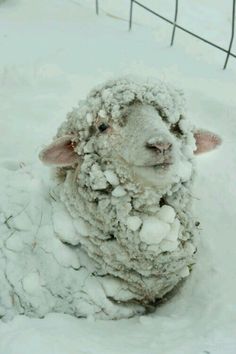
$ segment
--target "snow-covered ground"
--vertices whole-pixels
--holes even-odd
[[[194,196],[195,213],[201,222],[201,240],[197,264],[191,276],[177,295],[169,302],[158,308],[154,314],[126,320],[112,321],[99,321],[79,319],[62,314],[49,314],[43,319],[31,319],[20,315],[8,323],[0,323],[0,354],[29,354],[36,353],[53,354],[106,354],[110,353],[161,354],[236,354],[236,241],[235,237],[236,223],[236,191],[235,186],[236,164],[236,104],[235,100],[236,84],[236,60],[231,57],[226,72],[221,69],[226,55],[178,31],[174,48],[168,46],[171,34],[170,26],[134,7],[134,27],[131,33],[127,32],[129,0],[100,0],[100,16],[96,17],[94,0],[4,0],[0,5],[0,124],[1,137],[0,166],[13,170],[22,163],[33,166],[48,173],[46,168],[40,166],[37,155],[43,145],[48,143],[69,109],[95,85],[115,75],[131,73],[165,79],[184,89],[188,102],[189,117],[195,124],[220,134],[223,139],[223,146],[214,152],[198,157],[198,174],[195,185]],[[209,0],[182,0],[180,22],[223,46],[228,46],[230,31],[231,1]],[[144,3],[166,15],[174,12],[174,1],[163,1],[145,0]]]

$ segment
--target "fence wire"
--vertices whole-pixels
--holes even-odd
[[[97,16],[99,13],[99,4],[98,0],[95,0],[95,4],[96,12]]]
[[[131,32],[133,20],[133,12],[134,4],[142,8],[148,12],[154,15],[173,26],[170,45],[173,46],[175,38],[176,28],[202,41],[207,44],[216,48],[217,49],[226,53],[226,58],[224,64],[223,69],[226,69],[230,56],[236,59],[236,55],[231,51],[234,39],[235,27],[235,18],[236,4],[236,0],[232,0],[232,5],[231,28],[231,34],[228,49],[224,48],[197,34],[191,31],[186,28],[181,26],[177,23],[179,10],[179,1],[175,0],[175,8],[174,19],[173,21],[165,17],[136,0],[130,0],[129,23],[129,29]],[[99,1],[95,0],[96,14],[99,15]]]
[[[178,10],[178,0],[175,0],[175,13],[174,22],[156,12],[144,5],[138,1],[134,0],[131,0],[130,3],[129,29],[130,30],[132,29],[133,13],[133,5],[135,4],[152,14],[167,22],[173,26],[173,29],[171,39],[171,47],[174,43],[175,34],[176,28],[177,28],[202,41],[226,53],[227,53],[227,55],[224,64],[223,69],[226,69],[228,62],[230,56],[236,58],[235,54],[231,52],[232,47],[234,38],[235,26],[235,18],[236,0],[232,0],[232,6],[231,29],[231,34],[230,41],[228,49],[226,49],[214,43],[209,40],[194,33],[186,28],[181,26],[177,24]]]

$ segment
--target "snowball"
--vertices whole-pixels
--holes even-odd
[[[140,239],[144,242],[148,244],[157,244],[161,242],[166,236],[170,230],[170,225],[160,220],[155,217],[148,217],[144,220],[142,228],[139,235],[140,235]]]
[[[171,252],[177,249],[178,245],[178,242],[176,241],[170,241],[165,239],[161,241],[160,246],[161,250],[164,252],[168,251]]]
[[[183,278],[187,277],[190,273],[188,266],[184,267],[180,272],[180,276]]]
[[[112,195],[115,197],[121,197],[127,194],[126,193],[126,192],[123,187],[119,186],[118,186],[112,191]]]
[[[167,205],[163,205],[161,209],[158,214],[158,218],[159,218],[163,221],[167,222],[168,223],[173,223],[175,216],[176,215],[174,209],[171,207]]]
[[[117,176],[113,171],[109,170],[108,170],[104,172],[104,174],[107,180],[111,185],[115,186],[119,185],[119,180]]]
[[[141,224],[142,224],[142,220],[139,217],[135,216],[129,216],[127,219],[127,225],[130,230],[134,231],[138,230]]]
[[[171,229],[169,233],[167,234],[166,239],[167,240],[172,241],[176,241],[178,238],[180,226],[180,223],[178,219],[175,219],[174,223],[171,225]]]

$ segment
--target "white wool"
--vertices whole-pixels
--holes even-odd
[[[125,189],[121,186],[117,186],[112,192],[112,195],[115,197],[121,197],[125,195],[126,193]]]
[[[0,304],[5,310],[4,317],[16,312],[39,316],[51,311],[59,311],[80,316],[93,316],[101,318],[117,318],[128,317],[144,312],[147,307],[170,292],[187,275],[187,270],[194,262],[194,254],[196,250],[194,238],[195,226],[191,210],[191,188],[194,171],[193,164],[193,154],[194,142],[192,128],[185,120],[184,101],[182,93],[159,81],[141,81],[131,78],[123,78],[107,82],[91,91],[86,100],[80,102],[78,107],[68,114],[67,119],[59,128],[56,138],[73,134],[79,142],[75,150],[80,158],[79,169],[76,165],[58,168],[56,174],[58,181],[49,193],[53,198],[40,194],[40,183],[31,183],[26,193],[24,191],[27,179],[19,171],[11,176],[11,185],[14,178],[22,178],[21,187],[24,198],[18,198],[18,192],[11,189],[7,181],[4,187],[6,198],[1,201],[0,208],[4,222],[1,227],[4,236],[0,253],[0,287],[6,289]],[[177,163],[158,188],[134,178],[134,172],[120,159],[114,158],[109,144],[94,136],[94,127],[98,119],[117,124],[125,118],[136,102],[150,105],[155,108],[170,131],[178,122],[181,127],[181,134],[173,135],[173,139],[180,148],[180,154],[176,156]],[[12,206],[19,199],[22,203],[10,221]],[[15,293],[15,306],[11,304],[10,294],[13,288]],[[22,200],[29,202],[30,208],[23,209]],[[161,182],[163,172],[160,168],[159,174]],[[29,216],[30,223],[25,222]],[[25,174],[31,182],[31,177]],[[16,215],[21,215],[19,221]]]
[[[115,171],[110,170],[106,170],[105,172],[104,170],[104,174],[107,180],[111,185],[115,186],[119,185],[119,180],[117,176],[114,172]]]

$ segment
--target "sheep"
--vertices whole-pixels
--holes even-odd
[[[221,139],[211,132],[195,129],[186,118],[183,93],[164,82],[126,77],[106,82],[92,90],[85,100],[79,102],[79,106],[73,109],[59,128],[53,142],[42,150],[39,157],[43,163],[53,167],[55,184],[50,189],[50,199],[38,189],[37,195],[22,213],[30,219],[29,226],[15,215],[11,221],[4,212],[4,237],[0,245],[1,265],[0,286],[4,290],[0,298],[0,315],[7,318],[19,313],[40,317],[51,311],[63,312],[80,317],[91,316],[110,319],[124,318],[144,313],[176,288],[189,274],[195,262],[197,223],[191,211],[191,190],[195,172],[194,155],[212,150],[221,143]],[[31,186],[32,172],[16,171],[24,186],[27,178]],[[44,220],[36,223],[38,203],[46,213]],[[40,225],[33,232],[32,224]]]

